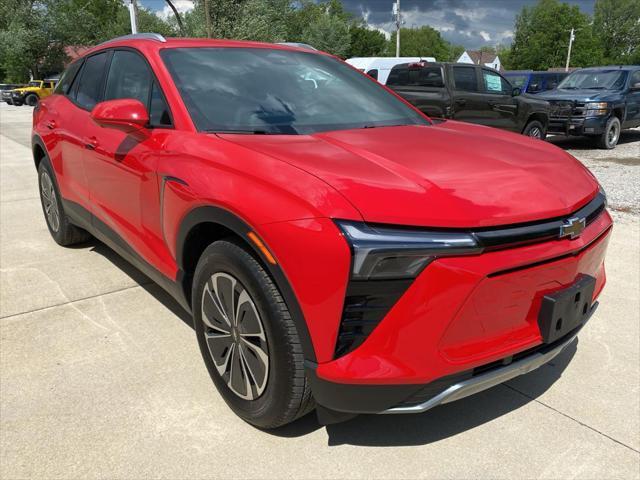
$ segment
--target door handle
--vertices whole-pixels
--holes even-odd
[[[96,137],[90,137],[84,141],[85,148],[89,150],[95,150],[98,145],[98,141]]]
[[[458,105],[465,105],[466,103],[466,99],[458,99],[454,102]]]
[[[46,127],[51,130],[55,128],[56,128],[57,125],[55,121],[51,120],[52,121],[47,122]]]

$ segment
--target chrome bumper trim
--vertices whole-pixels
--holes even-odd
[[[434,397],[422,403],[414,405],[394,407],[381,412],[379,414],[397,414],[420,413],[424,412],[439,405],[455,401],[485,390],[519,376],[530,372],[549,362],[559,354],[574,341],[581,327],[566,340],[548,352],[537,352],[515,362],[453,385]],[[598,306],[598,302],[594,302],[589,317],[589,319]]]

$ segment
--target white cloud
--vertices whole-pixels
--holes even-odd
[[[484,31],[481,31],[477,33],[487,42],[491,41],[491,35],[488,33]]]
[[[193,0],[173,0],[174,5],[180,14],[183,14],[190,11],[194,9],[194,4]],[[161,10],[156,11],[156,15],[161,18],[165,20],[169,18],[174,16],[173,10],[171,9],[169,5],[165,4]]]

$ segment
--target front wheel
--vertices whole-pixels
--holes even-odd
[[[604,132],[597,138],[598,146],[603,149],[613,149],[617,145],[620,135],[621,129],[621,125],[620,121],[617,117],[613,116],[608,119],[605,127]]]
[[[34,107],[37,105],[39,99],[37,95],[35,94],[29,94],[25,99],[25,101],[26,105]]]
[[[523,130],[523,134],[532,138],[543,140],[546,138],[546,131],[543,125],[540,121],[534,120],[528,123]]]
[[[261,428],[275,428],[288,423],[309,412],[313,406],[309,386],[305,377],[301,344],[287,306],[269,275],[255,258],[238,242],[223,240],[212,243],[203,253],[196,268],[192,298],[194,324],[202,356],[211,377],[223,399],[236,414],[246,421]]]

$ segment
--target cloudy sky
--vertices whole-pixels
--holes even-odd
[[[407,28],[428,25],[440,31],[447,40],[468,47],[478,47],[484,45],[494,45],[498,43],[511,43],[515,16],[523,6],[535,4],[537,0],[401,0],[404,24]],[[395,29],[391,12],[393,0],[342,0],[347,10],[358,16],[363,16],[371,27],[383,30],[388,33]],[[142,4],[163,14],[170,13],[163,0],[139,0]],[[568,3],[577,4],[586,13],[592,14],[594,0],[568,0]],[[177,7],[182,11],[192,8],[192,0],[176,0]]]

